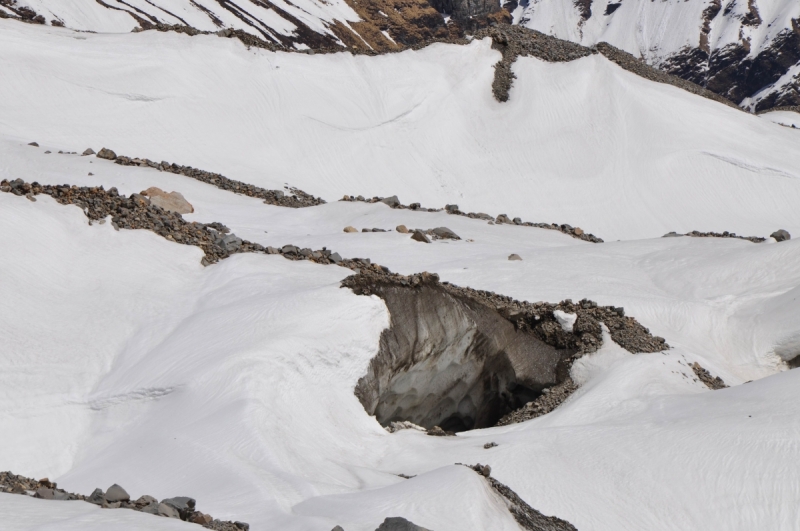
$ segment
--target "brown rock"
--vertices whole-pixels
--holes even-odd
[[[344,232],[347,233],[355,233],[359,231],[355,228],[351,226],[348,226],[344,228]]]
[[[520,261],[523,259],[517,254],[510,254],[508,258],[509,261]]]
[[[584,232],[581,228],[577,227],[573,229],[573,232],[574,234],[580,236],[584,234]]]
[[[191,521],[196,524],[205,525],[210,524],[213,519],[209,514],[199,513],[195,514]]]
[[[404,225],[398,225],[395,230],[399,233],[403,233],[406,234],[409,232],[408,228]]]
[[[99,158],[109,160],[114,160],[118,157],[117,156],[112,150],[106,148],[102,148],[99,153],[97,153],[96,157]]]
[[[193,206],[178,192],[175,191],[168,193],[156,187],[151,187],[141,193],[143,195],[149,197],[151,204],[158,206],[165,210],[181,214],[188,214],[194,212]]]
[[[417,230],[415,230],[410,238],[414,240],[425,243],[431,243],[430,239],[421,231]]]

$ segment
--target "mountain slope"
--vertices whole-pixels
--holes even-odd
[[[545,33],[591,46],[604,41],[644,59],[656,67],[694,82],[747,107],[759,111],[774,107],[800,104],[800,87],[796,70],[800,60],[800,4],[793,0],[669,0],[657,2],[646,0],[584,0],[572,2],[568,0],[533,0],[525,5],[513,6],[515,22]]]

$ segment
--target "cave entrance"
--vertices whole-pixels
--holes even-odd
[[[390,312],[391,326],[382,333],[378,355],[371,361],[367,374],[359,380],[355,392],[367,411],[385,427],[394,421],[408,421],[429,429],[435,426],[454,432],[494,426],[501,417],[535,399],[543,390],[564,380],[567,374],[565,361],[574,351],[556,349],[517,327],[493,308],[469,298],[454,295],[435,283],[413,287],[387,283],[373,287],[372,291],[384,300]]]

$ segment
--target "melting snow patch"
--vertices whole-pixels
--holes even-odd
[[[560,325],[565,332],[572,332],[575,323],[577,319],[577,314],[567,313],[561,310],[554,310],[553,314]]]

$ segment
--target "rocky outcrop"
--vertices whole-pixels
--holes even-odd
[[[173,518],[201,525],[206,528],[218,531],[249,531],[249,525],[243,522],[221,521],[197,510],[195,499],[188,497],[179,497],[169,498],[159,501],[152,496],[144,495],[133,501],[121,485],[113,484],[106,492],[98,488],[89,496],[71,493],[57,488],[57,484],[46,479],[37,480],[7,472],[0,472],[0,492],[32,496],[41,499],[66,501],[79,500],[98,505],[105,509],[128,509],[158,516]]]
[[[385,301],[391,317],[390,327],[382,333],[377,356],[371,361],[366,375],[359,380],[355,392],[367,412],[386,425],[405,420],[429,429],[438,426],[445,432],[492,426],[506,416],[508,423],[526,420],[552,410],[576,388],[569,378],[569,369],[576,358],[598,349],[602,342],[601,321],[608,327],[613,340],[631,352],[656,352],[669,348],[664,339],[653,336],[620,308],[600,307],[587,299],[576,304],[568,300],[558,304],[521,302],[501,295],[440,282],[437,275],[427,273],[405,276],[370,267],[344,280],[342,284],[358,294],[377,295]],[[557,319],[557,310],[576,316],[569,332]],[[521,413],[508,417],[511,412],[522,409]]]

